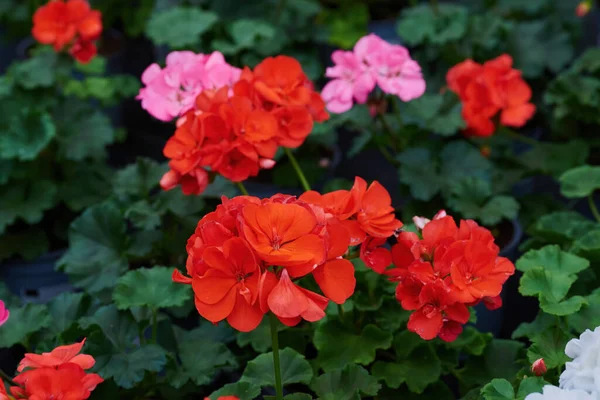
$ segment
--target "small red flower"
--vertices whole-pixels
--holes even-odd
[[[547,372],[547,368],[546,366],[543,358],[540,358],[533,362],[531,369],[533,373],[537,376],[541,376],[545,374]]]
[[[57,367],[63,364],[68,363],[76,364],[85,370],[92,368],[95,364],[95,360],[92,356],[84,354],[79,354],[85,344],[86,338],[80,342],[70,345],[60,346],[48,353],[37,354],[33,353],[26,353],[24,357],[18,365],[17,371],[20,372],[27,368]]]
[[[500,112],[500,123],[505,126],[522,127],[534,115],[536,108],[530,101],[532,96],[531,89],[522,77],[520,72],[512,67],[512,59],[509,55],[504,54],[481,65],[471,60],[467,60],[452,67],[448,72],[446,77],[449,88],[459,96],[463,104],[462,115],[467,124],[466,134],[477,136],[491,136],[496,129],[491,119]]]
[[[86,0],[51,0],[45,5],[37,9],[33,17],[33,24],[32,35],[40,43],[53,45],[55,51],[60,51],[66,46],[72,45],[70,52],[76,59],[84,63],[89,61],[96,55],[96,48],[93,42],[99,38],[103,29],[100,12],[91,8]]]

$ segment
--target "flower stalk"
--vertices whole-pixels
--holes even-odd
[[[299,179],[304,190],[307,191],[311,190],[310,186],[304,174],[295,157],[289,148],[284,147],[284,150],[286,155],[290,161]]]
[[[1,378],[6,381],[9,385],[17,387],[23,387],[17,383],[10,377],[1,369],[0,370],[0,378]],[[0,383],[1,384],[2,384],[1,380]]]
[[[249,194],[249,193],[245,187],[242,182],[235,182],[235,183],[239,190],[243,195],[248,196]]]
[[[600,213],[598,210],[598,209],[595,204],[593,197],[593,193],[588,196],[588,203],[591,211],[595,219],[599,222],[600,222]]]
[[[273,356],[274,366],[275,380],[276,400],[283,400],[283,390],[281,374],[280,361],[279,353],[278,332],[277,326],[278,322],[276,316],[272,312],[269,313],[271,333]]]

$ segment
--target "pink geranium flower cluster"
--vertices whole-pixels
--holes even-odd
[[[403,101],[409,101],[419,97],[424,93],[426,86],[419,64],[411,58],[407,49],[403,46],[390,44],[373,33],[360,39],[354,47],[353,51],[344,51],[340,50],[333,52],[332,56],[335,66],[327,68],[326,76],[334,79],[322,89],[322,96],[327,105],[329,111],[335,113],[342,113],[351,109],[354,101],[361,104],[366,102],[369,94],[373,91],[376,85],[385,93],[397,96]]]
[[[193,107],[197,95],[206,90],[215,90],[225,86],[231,86],[240,79],[241,70],[230,65],[226,62],[222,53],[216,52],[209,54],[196,54],[190,51],[173,51],[166,57],[166,65],[163,69],[156,63],[150,65],[144,72],[142,76],[142,81],[146,86],[140,90],[137,99],[142,100],[142,107],[154,117],[163,121],[169,121],[180,116]]]

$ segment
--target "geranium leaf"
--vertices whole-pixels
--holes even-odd
[[[405,10],[398,22],[397,31],[402,40],[412,46],[427,43],[441,45],[461,38],[466,34],[468,13],[466,8],[457,5],[441,4],[435,12],[429,5],[422,5]]]
[[[377,349],[387,349],[391,346],[393,337],[391,333],[383,331],[374,325],[369,325],[365,326],[362,332],[358,334],[353,333],[336,321],[327,321],[319,325],[315,332],[313,340],[315,346],[319,352],[317,359],[320,367],[327,372],[335,369],[339,369],[351,363],[367,365],[375,360],[375,353]]]
[[[217,14],[197,8],[185,7],[178,6],[170,8],[167,10],[154,14],[148,22],[146,29],[146,33],[155,44],[160,45],[164,44],[174,48],[182,48],[196,45],[200,40],[200,35],[207,31],[217,22],[218,18]]]
[[[532,234],[549,242],[564,245],[584,235],[595,228],[600,228],[600,225],[587,219],[577,212],[571,211],[560,211],[547,214],[538,219],[530,229]]]
[[[152,230],[160,226],[161,222],[161,215],[145,200],[139,200],[129,206],[125,212],[125,217],[131,221],[135,227],[147,230]]]
[[[553,326],[556,322],[555,317],[549,315],[542,312],[540,312],[532,322],[526,323],[522,323],[512,334],[512,339],[517,339],[525,337],[531,338],[539,334],[549,328]]]
[[[102,163],[89,163],[75,163],[64,169],[65,178],[63,183],[60,187],[59,195],[72,211],[80,211],[92,205],[97,204],[108,198],[112,193],[112,178],[113,170]]]
[[[71,224],[69,232],[69,249],[58,262],[59,267],[63,269],[70,277],[73,284],[78,287],[83,288],[91,292],[97,292],[115,285],[119,276],[125,271],[128,265],[126,254],[129,244],[129,239],[126,233],[126,224],[120,211],[114,204],[107,202],[89,208]]]
[[[577,140],[573,140],[565,143],[540,143],[527,152],[521,155],[520,160],[524,165],[532,170],[559,177],[561,174],[570,169],[584,164],[589,154],[589,146],[585,142]]]
[[[0,199],[0,232],[3,232],[6,227],[20,218],[30,224],[38,223],[43,217],[44,211],[53,207],[56,203],[56,194],[57,190],[55,185],[49,181],[42,180],[34,182],[19,184],[12,184],[2,187]]]
[[[439,94],[425,94],[419,98],[403,104],[405,109],[402,113],[403,117],[410,123],[416,124],[421,128],[445,136],[449,136],[453,135],[466,126],[461,114],[460,105],[456,105],[452,107],[447,107],[446,105],[452,97]]]
[[[282,384],[301,383],[309,384],[313,376],[313,371],[309,363],[301,354],[290,348],[286,348],[280,351],[280,360],[282,380]],[[240,381],[248,382],[260,386],[272,386],[275,382],[273,358],[273,352],[260,355],[248,363]]]
[[[549,385],[549,383],[545,381],[542,377],[527,377],[522,380],[519,386],[517,396],[517,400],[523,400],[528,395],[532,393],[541,393],[544,385]]]
[[[18,308],[9,308],[10,316],[0,330],[0,348],[8,348],[18,343],[22,343],[30,335],[40,330],[49,326],[52,322],[46,305],[30,303]]]
[[[59,154],[66,159],[76,161],[81,161],[89,158],[97,160],[103,160],[106,156],[106,146],[115,142],[115,131],[112,126],[109,118],[99,110],[94,109],[82,102],[76,102],[72,101],[67,103],[56,113],[61,113],[56,117],[59,118],[57,137],[59,145]]]
[[[222,396],[235,396],[239,398],[239,400],[252,400],[259,396],[261,392],[260,387],[252,384],[248,382],[238,382],[225,385],[220,389],[212,393],[209,397],[210,400],[217,400]]]
[[[586,297],[586,302],[578,312],[572,314],[567,316],[568,325],[578,332],[583,332],[591,326],[600,326],[600,290],[596,290],[591,294]]]
[[[542,267],[547,270],[554,272],[558,272],[566,274],[576,274],[589,267],[589,262],[582,258],[567,252],[561,250],[559,246],[555,245],[549,245],[537,250],[532,250],[528,252],[519,259],[516,264],[516,268],[522,272],[526,272],[537,267]]]
[[[491,341],[493,337],[491,333],[483,333],[471,326],[467,326],[455,341],[445,344],[449,347],[459,349],[469,354],[476,355],[478,356],[483,354],[487,346]]]
[[[181,365],[175,370],[169,370],[168,380],[170,385],[176,388],[180,388],[190,380],[197,385],[204,385],[210,383],[220,369],[225,369],[229,367],[237,367],[237,362],[233,353],[229,350],[225,344],[212,338],[201,328],[188,331],[179,328],[175,328],[175,332]],[[250,394],[254,390],[251,386],[247,386]]]
[[[481,394],[485,400],[514,400],[515,398],[514,388],[512,386],[507,380],[503,379],[494,379],[490,382],[481,389]]]
[[[113,378],[118,385],[124,388],[131,388],[144,379],[146,371],[159,372],[166,364],[166,352],[162,347],[152,344],[136,345],[139,333],[138,328],[130,313],[118,311],[115,305],[108,305],[100,308],[90,317],[81,318],[78,323],[82,329],[88,329],[92,331],[88,338],[86,349],[96,360],[93,370],[106,379]],[[97,327],[99,331],[93,328]]]
[[[6,116],[4,122],[0,123],[0,157],[6,159],[33,160],[50,142],[56,134],[56,128],[50,115],[45,112],[40,112],[29,109],[25,109],[16,114]]]
[[[543,267],[536,267],[526,272],[521,279],[519,288],[519,292],[526,296],[537,296],[544,299],[550,303],[558,303],[566,296],[573,282],[577,279],[576,276],[547,270]]]
[[[578,312],[584,304],[588,303],[585,298],[581,296],[573,296],[563,301],[556,303],[547,301],[545,296],[540,299],[540,306],[543,311],[549,314],[560,316],[564,316],[572,314]]]
[[[556,368],[556,367],[564,365],[569,360],[564,351],[566,345],[570,337],[558,327],[553,327],[542,332],[532,338],[532,344],[527,352],[527,356],[530,363],[531,363],[540,358],[544,358],[544,361],[548,369]]]
[[[435,162],[432,159],[431,153],[428,149],[422,148],[412,148],[402,152],[396,157],[401,164],[399,171],[399,177],[401,182],[409,186],[411,195],[417,199],[427,201],[432,199],[441,189],[443,185],[443,178],[438,174]]]
[[[49,314],[52,318],[52,324],[48,327],[54,334],[59,335],[76,323],[79,318],[83,316],[89,307],[90,303],[90,298],[83,293],[64,292],[55,297],[48,305]]]
[[[381,386],[375,377],[369,375],[368,371],[362,367],[354,364],[348,364],[345,368],[330,371],[314,379],[311,384],[311,388],[317,395],[320,400],[353,400],[362,398],[361,394],[369,396],[375,396],[378,392]]]
[[[130,196],[136,198],[145,199],[153,188],[158,187],[161,177],[167,170],[166,165],[157,163],[157,162],[148,158],[141,157],[136,160],[136,163],[129,165],[121,170],[115,175],[113,183],[114,190],[117,195],[123,197]]]
[[[56,77],[56,69],[58,56],[57,53],[49,49],[44,49],[26,60],[15,63],[9,68],[8,74],[14,77],[16,82],[25,89],[46,88],[51,86],[55,83]]]
[[[584,165],[568,170],[562,174],[559,179],[561,186],[561,193],[568,198],[576,198],[587,197],[600,187],[600,167],[594,166]]]
[[[590,230],[577,237],[573,243],[571,250],[575,253],[593,262],[597,262],[600,261],[600,227],[595,223],[593,230]]]
[[[152,268],[143,268],[130,271],[118,279],[117,284],[113,292],[113,299],[119,309],[126,309],[145,306],[154,309],[182,306],[190,298],[192,292],[188,286],[179,284],[172,282],[171,277],[174,268],[157,266]]]
[[[384,380],[389,387],[394,388],[399,388],[402,383],[406,383],[411,391],[417,393],[422,393],[427,386],[437,381],[442,371],[442,366],[440,360],[431,346],[427,344],[418,347],[410,353],[408,357],[395,363],[377,361],[372,368],[372,374],[379,379]]]

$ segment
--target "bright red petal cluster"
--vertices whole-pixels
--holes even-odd
[[[312,130],[315,121],[321,122],[329,118],[320,95],[312,89],[312,85],[296,59],[285,56],[265,58],[252,72],[248,67],[244,69],[239,80],[232,88],[224,87],[216,91],[204,91],[196,98],[196,106],[179,119],[177,130],[164,147],[164,154],[169,160],[170,171],[161,180],[162,189],[169,190],[180,184],[185,194],[201,194],[209,183],[208,169],[236,182],[240,182],[258,174],[259,170],[274,167],[273,158],[279,146],[295,148],[301,145]]]
[[[77,60],[83,63],[89,62],[97,53],[95,42],[100,36],[103,30],[100,10],[92,10],[86,0],[52,0],[45,5],[37,9],[33,17],[33,24],[32,35],[40,43],[53,45],[55,51],[60,51],[66,46],[70,46],[69,51]]]
[[[38,354],[27,353],[18,366],[19,375],[13,379],[20,386],[14,386],[10,388],[11,395],[18,399],[58,399],[81,400],[88,399],[91,393],[103,380],[99,375],[84,372],[95,364],[95,360],[89,355],[79,354],[85,342],[85,338],[82,342],[66,346],[60,346],[48,353]],[[0,399],[4,398],[0,390]]]
[[[520,71],[512,68],[513,61],[510,55],[504,54],[481,65],[469,59],[456,65],[449,70],[446,77],[449,88],[459,96],[463,104],[462,115],[467,124],[466,134],[485,137],[492,135],[496,128],[492,119],[500,112],[500,123],[505,126],[516,127],[522,127],[535,114],[536,106],[530,102],[532,95],[531,89],[522,77]]]
[[[445,341],[454,341],[462,331],[462,326],[469,320],[470,314],[468,307],[475,305],[482,301],[490,309],[499,308],[502,303],[500,296],[503,284],[514,273],[515,267],[508,259],[498,256],[499,250],[490,231],[471,220],[462,220],[458,227],[452,217],[441,213],[433,220],[424,224],[421,237],[413,232],[402,232],[398,237],[398,243],[393,246],[392,253],[394,268],[386,271],[393,281],[397,281],[396,297],[404,309],[413,310],[408,323],[408,329],[416,333],[424,339],[429,340],[438,337]]]
[[[351,191],[341,190],[323,195],[310,190],[299,197],[279,194],[265,200],[245,195],[230,199],[224,198],[216,210],[203,217],[187,244],[188,257],[186,266],[188,278],[175,269],[172,279],[177,282],[191,284],[194,291],[196,308],[203,317],[215,323],[225,319],[237,330],[250,331],[256,328],[266,312],[271,311],[286,325],[294,326],[302,320],[317,321],[325,316],[324,310],[330,300],[342,305],[353,293],[356,285],[353,263],[343,258],[349,247],[370,241],[370,249],[377,251],[373,241],[393,236],[403,224],[395,218],[389,199],[389,193],[376,181],[368,187],[364,180],[357,177]],[[300,287],[293,279],[313,275],[324,296]]]

